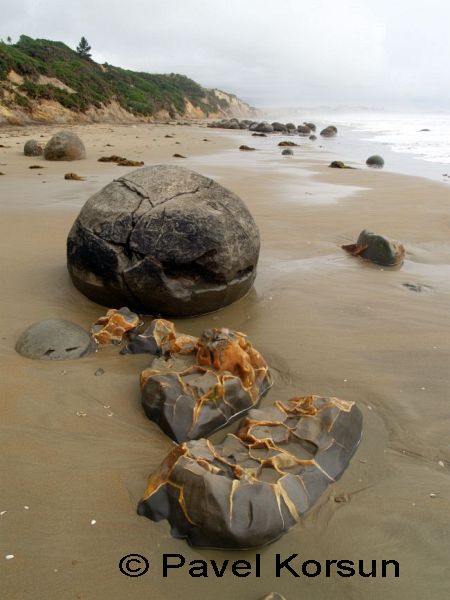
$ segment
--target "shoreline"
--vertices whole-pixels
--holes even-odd
[[[400,563],[400,578],[389,580],[358,580],[275,578],[263,565],[264,577],[248,585],[225,573],[220,589],[212,578],[196,583],[175,571],[171,579],[171,594],[194,600],[200,593],[222,600],[233,595],[252,600],[275,588],[290,598],[302,593],[328,600],[367,596],[379,600],[391,595],[399,600],[450,593],[450,581],[443,581],[439,565],[447,551],[446,532],[450,502],[448,427],[448,386],[450,282],[449,198],[446,184],[382,171],[328,169],[324,151],[301,141],[292,158],[281,157],[277,138],[246,138],[261,151],[245,153],[238,151],[240,135],[204,127],[159,125],[109,126],[103,124],[76,126],[87,145],[87,160],[56,164],[21,155],[23,139],[0,151],[5,176],[0,178],[1,205],[6,217],[0,223],[3,289],[1,318],[0,365],[5,397],[1,429],[4,446],[0,461],[6,482],[0,503],[1,551],[16,557],[5,565],[5,588],[11,597],[82,598],[122,598],[129,593],[129,580],[118,572],[117,560],[129,552],[140,552],[152,562],[164,553],[180,553],[188,560],[252,558],[253,551],[203,551],[171,537],[166,522],[154,523],[135,515],[148,476],[172,444],[144,415],[139,403],[138,376],[148,362],[146,355],[118,356],[118,348],[103,348],[91,357],[57,363],[30,361],[15,354],[14,343],[21,331],[33,322],[48,317],[63,317],[88,327],[104,310],[74,290],[65,267],[65,239],[71,224],[85,200],[115,177],[133,170],[96,162],[98,156],[115,153],[150,164],[169,162],[209,175],[244,199],[260,228],[262,248],[255,288],[244,299],[215,313],[176,321],[177,330],[196,335],[205,328],[224,326],[244,331],[269,363],[276,381],[267,401],[310,393],[336,396],[357,402],[364,415],[363,443],[341,480],[332,486],[307,517],[280,540],[261,550],[261,561],[268,565],[277,552],[285,556],[300,550],[302,558],[392,559]],[[353,241],[364,226],[404,242],[408,254],[401,270],[382,269],[345,255],[339,244]],[[139,592],[160,600],[167,599],[167,582],[157,573],[139,579]],[[71,170],[87,177],[85,182],[64,181],[63,174]],[[364,188],[331,202],[341,188]],[[405,288],[407,282],[431,286],[420,293]],[[40,175],[27,167],[38,162],[46,167]],[[106,371],[100,378],[93,375],[99,366]],[[173,159],[174,151],[189,158]],[[221,439],[224,430],[210,437]]]

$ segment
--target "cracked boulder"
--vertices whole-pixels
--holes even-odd
[[[165,433],[177,442],[195,439],[206,436],[227,425],[257,405],[260,399],[271,388],[272,382],[267,363],[258,351],[254,349],[245,334],[225,329],[207,329],[198,340],[186,335],[177,336],[172,323],[162,320],[154,321],[153,330],[147,337],[148,348],[153,340],[154,350],[159,349],[158,354],[171,355],[167,360],[158,359],[153,361],[152,365],[141,373],[141,401],[147,417],[157,423]]]
[[[396,241],[387,239],[386,237],[376,234],[365,229],[360,233],[356,243],[343,245],[340,247],[353,256],[357,256],[383,266],[401,266],[403,262],[405,254],[405,249],[403,245]]]
[[[91,197],[83,207],[68,236],[67,245],[68,270],[75,286],[90,299],[109,307],[127,306],[139,313],[177,316],[196,315],[216,310],[237,300],[249,291],[255,278],[260,245],[258,229],[248,209],[239,197],[210,179],[190,170],[170,165],[156,165],[134,171],[115,180]]]
[[[339,479],[349,463],[360,442],[362,427],[362,415],[354,403],[334,398],[309,396],[293,398],[287,402],[278,401],[270,407],[252,410],[242,423],[236,435],[228,434],[222,443],[215,445],[206,439],[182,443],[175,447],[152,476],[137,512],[155,521],[168,519],[173,537],[185,538],[194,546],[217,548],[254,548],[274,541],[286,532],[308,512],[330,484]]]

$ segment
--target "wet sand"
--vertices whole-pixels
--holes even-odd
[[[35,600],[150,598],[154,600],[204,598],[255,600],[275,589],[291,600],[302,597],[323,600],[447,599],[450,593],[449,559],[450,470],[448,368],[450,356],[450,195],[446,184],[369,169],[329,170],[328,162],[346,157],[333,155],[325,141],[298,140],[294,158],[281,157],[277,137],[259,138],[197,127],[145,125],[135,127],[96,125],[72,128],[85,140],[89,159],[70,163],[50,163],[21,155],[24,140],[42,135],[44,142],[59,126],[0,131],[0,167],[0,190],[1,300],[0,373],[2,384],[1,423],[0,572],[5,598]],[[24,328],[39,319],[59,316],[88,327],[103,310],[73,289],[65,268],[65,242],[70,226],[86,199],[110,180],[132,169],[96,162],[99,155],[118,154],[150,164],[172,161],[214,178],[240,195],[250,208],[261,231],[262,250],[255,288],[245,299],[212,315],[175,321],[179,330],[194,334],[209,326],[224,326],[244,331],[272,366],[276,385],[262,403],[310,393],[339,396],[357,402],[365,417],[362,444],[341,480],[329,488],[313,511],[283,538],[262,550],[262,577],[191,578],[182,568],[162,579],[161,553],[180,553],[190,560],[254,559],[256,552],[201,551],[171,537],[167,522],[154,523],[136,515],[136,506],[149,477],[172,444],[144,415],[139,402],[139,371],[150,362],[146,355],[120,356],[117,348],[102,348],[96,355],[76,361],[42,362],[24,359],[14,352],[15,341]],[[368,571],[371,560],[394,559],[400,563],[400,578],[291,577],[288,572],[277,580],[273,568],[276,552],[285,557],[297,552],[302,560],[364,559]],[[402,270],[382,269],[346,255],[338,246],[353,241],[364,226],[403,242],[408,252]],[[117,568],[120,557],[137,552],[150,559],[151,571],[141,578],[124,577]],[[87,177],[85,182],[63,180],[69,170]],[[421,292],[409,291],[404,282],[430,286]],[[237,149],[242,142],[260,149],[246,154]],[[189,157],[185,160],[172,158],[174,151]],[[28,170],[30,164],[42,164],[45,169]]]

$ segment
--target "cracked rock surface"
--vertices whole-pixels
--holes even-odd
[[[342,475],[359,444],[362,427],[362,415],[353,402],[316,396],[295,397],[287,402],[276,401],[271,407],[251,410],[242,422],[237,434],[228,434],[222,443],[216,445],[204,438],[179,444],[168,455],[159,468],[150,478],[148,486],[138,509],[138,513],[156,521],[168,519],[173,537],[186,538],[192,545],[216,548],[254,548],[276,540],[298,521],[314,504],[327,487]]]
[[[239,197],[210,179],[192,171],[177,166],[157,165],[136,170],[112,182],[90,198],[83,207],[68,236],[67,245],[68,270],[76,287],[89,298],[101,304],[112,307],[128,306],[137,312],[175,316],[196,315],[216,310],[238,299],[248,292],[254,281],[260,246],[258,229],[249,211]]]
[[[160,359],[154,360],[151,367],[141,372],[141,399],[146,415],[160,426],[163,431],[177,442],[195,439],[206,436],[227,425],[257,405],[260,399],[272,386],[272,379],[266,362],[259,352],[254,349],[244,334],[226,329],[208,329],[194,344],[192,336],[176,335],[172,323],[162,320],[156,320],[146,338],[147,348],[153,340],[154,348],[160,347],[161,353],[172,352],[178,356],[166,360]]]

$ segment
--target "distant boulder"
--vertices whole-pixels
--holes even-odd
[[[293,150],[292,149],[288,147],[289,148],[284,148],[281,154],[284,156],[293,156],[294,154]]]
[[[320,133],[321,136],[326,137],[332,137],[336,136],[337,132],[337,128],[335,126],[331,125],[323,129]]]
[[[356,243],[340,246],[353,256],[357,256],[383,266],[397,266],[402,264],[405,254],[405,249],[403,245],[396,241],[392,241],[381,235],[376,234],[365,229],[360,233]]]
[[[314,135],[310,135],[309,138],[309,139],[313,141],[316,140],[317,140],[317,136],[313,134]]]
[[[305,124],[310,130],[315,132],[316,130],[316,125],[314,123],[310,122],[304,122],[304,126]]]
[[[86,157],[86,153],[84,145],[80,138],[75,133],[67,131],[62,131],[55,134],[48,142],[44,149],[44,159],[52,161],[67,161],[84,159]]]
[[[278,122],[274,122],[270,125],[272,125],[274,131],[277,132],[286,132],[287,130],[286,125],[283,124]]]
[[[272,133],[274,130],[272,126],[268,122],[265,121],[258,123],[254,131],[268,133]]]
[[[24,155],[27,156],[38,156],[42,155],[44,151],[42,145],[37,141],[33,139],[31,139],[26,142],[24,146]]]
[[[329,167],[333,168],[348,169],[352,169],[353,167],[346,165],[344,162],[340,161],[332,161],[329,166]]]
[[[371,167],[376,168],[382,168],[384,165],[384,160],[381,156],[377,155],[372,155],[366,160],[366,164]]]
[[[311,130],[308,126],[304,125],[299,125],[297,128],[297,130],[300,135],[307,136],[311,134]]]
[[[280,147],[295,147],[300,145],[296,143],[291,141],[282,141],[278,143],[279,148]]]
[[[241,145],[239,148],[239,150],[244,151],[255,151],[256,149],[247,145]]]
[[[290,122],[286,124],[286,129],[289,131],[295,131],[296,129],[296,128],[295,124],[294,124]]]

